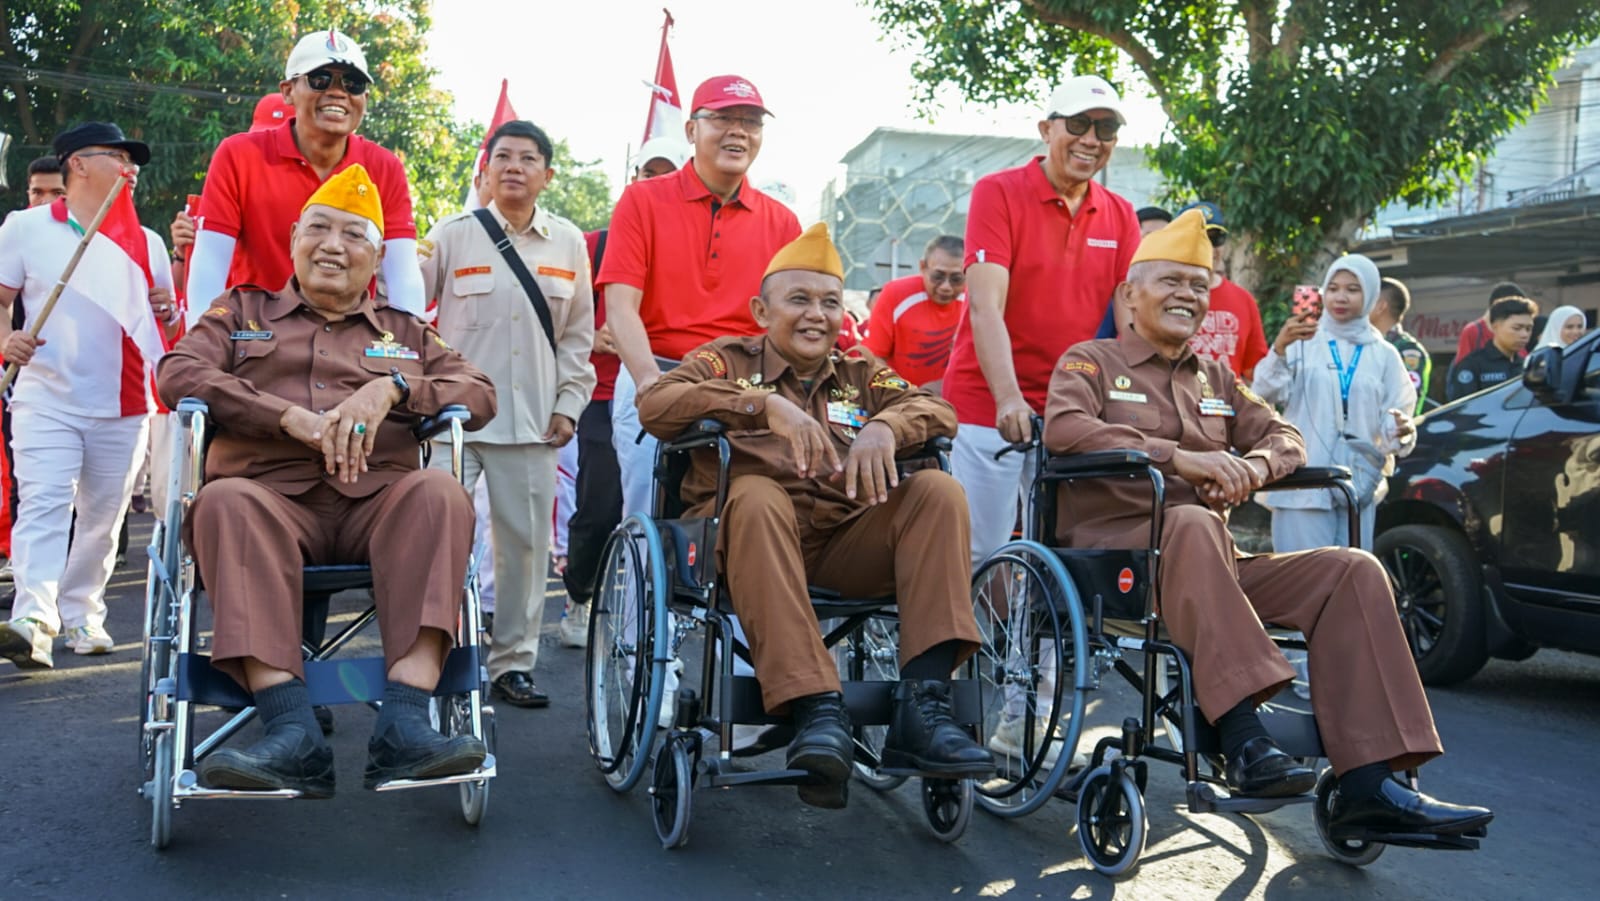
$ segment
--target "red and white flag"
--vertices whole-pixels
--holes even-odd
[[[491,120],[487,129],[473,170],[474,174],[482,173],[487,166],[489,143],[496,130],[505,123],[518,118],[509,100],[508,93],[508,80],[502,79],[500,91]],[[470,211],[481,208],[476,191],[469,187],[464,209]],[[554,160],[546,163],[553,164]]]
[[[114,318],[140,352],[146,365],[152,368],[165,352],[163,331],[156,321],[150,304],[149,293],[154,284],[150,263],[148,238],[140,225],[128,186],[124,185],[93,238],[64,290],[61,303],[88,302],[99,306]]]
[[[653,90],[644,133],[643,142],[663,135],[681,139],[684,133],[682,104],[678,91],[668,43],[668,34],[674,22],[669,10],[663,9],[665,17],[654,80],[645,84]]]

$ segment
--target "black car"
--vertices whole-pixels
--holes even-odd
[[[1492,657],[1521,660],[1546,646],[1600,655],[1600,331],[1565,348],[1542,348],[1529,355],[1525,376],[1443,406],[1419,419],[1417,446],[1390,477],[1388,497],[1377,508],[1374,550],[1394,579],[1401,615],[1421,676],[1429,685],[1451,684],[1471,677]]]

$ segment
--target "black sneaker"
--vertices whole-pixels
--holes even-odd
[[[245,749],[222,748],[205,757],[196,768],[203,784],[210,788],[244,790],[297,790],[307,799],[329,799],[335,795],[334,753],[319,735],[313,735],[297,723],[281,725],[267,732],[259,741]]]
[[[375,734],[369,742],[369,755],[364,775],[364,786],[370,790],[382,783],[398,779],[419,780],[469,773],[481,766],[487,755],[486,745],[479,739],[469,735],[445,736],[431,728],[423,718],[403,717],[394,721],[380,734]]]

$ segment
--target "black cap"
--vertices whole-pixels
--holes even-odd
[[[1148,206],[1138,210],[1136,214],[1137,220],[1140,224],[1148,221],[1157,220],[1168,222],[1173,220],[1172,214],[1163,208],[1152,206]]]
[[[135,164],[143,166],[149,162],[151,155],[148,145],[142,142],[128,139],[116,124],[103,122],[86,122],[74,126],[58,134],[53,141],[53,149],[58,159],[64,161],[74,153],[84,148],[94,146],[107,146],[126,150]]]

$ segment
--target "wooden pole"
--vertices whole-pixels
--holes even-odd
[[[120,175],[103,203],[86,229],[67,265],[29,329],[29,336],[36,339],[80,261],[87,247],[97,233],[110,209],[129,179],[125,171]],[[19,365],[15,362],[8,364],[0,381],[0,394],[4,393],[13,383],[19,371]]]

